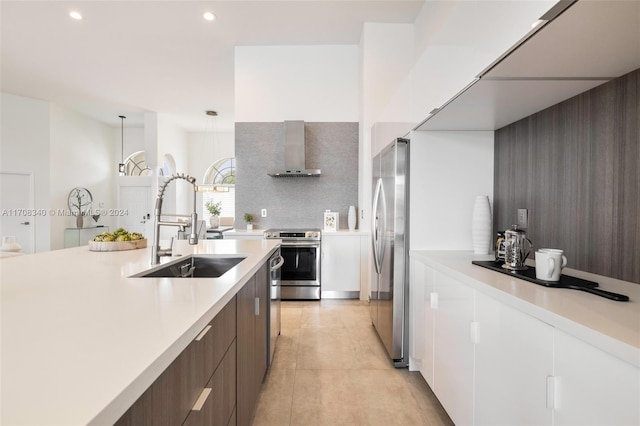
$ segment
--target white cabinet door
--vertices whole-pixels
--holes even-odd
[[[554,358],[557,383],[557,394],[554,421],[554,425],[640,425],[640,369],[627,363],[555,328],[554,334],[555,350]]]
[[[552,409],[546,407],[546,389],[547,377],[553,375],[553,328],[547,324],[515,310],[477,291],[476,296],[476,320],[478,324],[478,339],[475,349],[475,408],[474,419],[476,425],[548,425],[552,423]]]
[[[322,253],[321,264],[321,298],[360,298],[360,235],[333,235],[325,233],[322,236],[321,249]]]
[[[436,320],[434,338],[434,391],[441,403],[456,425],[470,425],[473,421],[473,386],[474,364],[474,344],[471,338],[471,328],[474,321],[474,290],[462,284],[458,281],[435,270],[434,279],[438,300],[435,315]]]
[[[410,343],[413,365],[414,369],[419,369],[422,375],[432,389],[434,386],[434,336],[436,315],[431,303],[432,296],[435,302],[436,296],[433,295],[435,291],[434,270],[421,262],[412,260],[410,267],[411,271],[410,283],[411,287],[410,295],[412,311],[412,324],[411,333],[412,339]]]

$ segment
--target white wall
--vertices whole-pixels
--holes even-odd
[[[115,208],[115,178],[118,174],[117,167],[119,160],[113,157],[114,134],[113,128],[73,111],[51,104],[50,182],[50,207],[54,209],[68,209],[67,200],[69,192],[75,187],[86,187],[93,196],[92,208],[97,209],[102,202],[105,209]],[[64,249],[64,228],[76,227],[75,217],[63,216],[51,217],[51,249]],[[115,217],[102,216],[97,224],[110,226],[114,230]],[[95,226],[96,222],[87,215],[84,219],[84,227]]]
[[[33,173],[34,183],[35,209],[50,209],[50,188],[49,184],[50,174],[49,152],[50,138],[50,106],[48,102],[4,93],[0,93],[1,102],[0,139],[0,171],[7,172],[16,172]],[[50,215],[33,217],[35,232],[35,243],[34,252],[50,250],[51,219]]]
[[[69,192],[75,187],[86,187],[93,195],[95,209],[101,201],[106,209],[116,207],[114,183],[119,157],[115,157],[114,144],[120,146],[119,130],[116,142],[113,128],[49,102],[2,93],[1,171],[32,172],[34,176],[35,208],[56,211],[54,215],[34,217],[36,242],[35,251],[43,251],[64,248],[64,227],[75,227],[75,218],[57,214],[57,210],[68,210],[67,199]],[[98,223],[111,226],[114,218],[102,217]],[[95,225],[93,219],[85,216],[85,226]]]
[[[488,195],[493,207],[493,170],[494,160],[493,151],[494,137],[492,131],[455,132],[441,131],[413,131],[410,136],[411,140],[410,221],[411,225],[410,244],[411,250],[472,250],[471,229],[471,220],[473,204],[477,195]]]
[[[238,46],[235,50],[235,122],[280,122],[286,120],[303,120],[311,122],[357,122],[359,118],[358,107],[359,80],[358,45],[353,45],[305,46]]]
[[[386,122],[399,121],[407,121],[407,117],[411,115],[410,102],[400,103],[397,109],[387,116],[380,115],[382,111],[391,100],[399,83],[407,77],[413,57],[413,24],[382,24],[366,23],[363,28],[360,45],[361,93],[360,131],[359,198],[358,202],[360,211],[358,216],[361,229],[370,229],[371,197],[371,160],[373,156],[372,147],[372,133],[374,124],[378,121],[382,120]],[[382,144],[383,136],[378,143]],[[384,139],[390,134],[385,133]]]
[[[187,132],[183,129],[176,125],[174,121],[168,116],[164,114],[158,114],[158,133],[157,145],[158,149],[156,165],[162,165],[164,154],[171,154],[175,162],[177,173],[190,174],[189,165],[188,143]],[[179,214],[190,214],[193,210],[193,186],[183,180],[179,180],[171,184],[175,187],[175,204],[173,208],[169,208],[172,200],[167,200],[165,213],[173,212]]]
[[[124,123],[125,126],[122,132],[120,125],[116,128],[112,128],[112,137],[114,141],[112,153],[113,153],[117,169],[117,163],[120,163],[121,159],[122,145],[124,145],[124,151],[123,160],[125,161],[132,154],[139,151],[145,151],[144,136],[144,127],[127,127],[127,121],[125,118]]]
[[[235,133],[229,132],[192,132],[188,134],[189,170],[191,175],[197,178],[197,184],[202,184],[206,172],[211,164],[223,158],[231,158],[235,157]],[[203,206],[202,194],[198,192],[197,197],[197,206]],[[199,216],[201,211],[199,208],[198,212]],[[223,216],[226,216],[223,211]]]
[[[209,166],[216,161],[225,158],[231,158],[235,156],[235,133],[229,132],[216,132],[215,134],[202,132],[190,132],[188,136],[189,170],[192,175],[197,178],[198,183],[202,183],[205,174]]]

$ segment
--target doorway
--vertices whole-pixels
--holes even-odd
[[[152,202],[151,198],[152,188],[152,177],[137,177],[127,176],[119,178],[118,189],[118,208],[126,214],[118,217],[117,226],[125,229],[130,232],[138,232],[142,234],[147,238],[153,238],[153,231]]]
[[[0,207],[1,218],[0,223],[0,237],[9,236],[15,236],[16,242],[20,244],[22,253],[33,253],[35,245],[35,219],[38,212],[34,209],[35,201],[34,203],[33,173],[8,173],[2,172],[0,175]],[[42,213],[43,217],[47,212]]]

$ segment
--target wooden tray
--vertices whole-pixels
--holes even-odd
[[[147,239],[140,239],[142,240],[125,241],[105,242],[89,241],[89,251],[98,251],[102,252],[111,251],[118,251],[131,250],[143,248],[147,248]]]

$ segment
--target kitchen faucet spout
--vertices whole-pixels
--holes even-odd
[[[197,226],[196,191],[195,178],[184,174],[173,174],[167,181],[163,183],[159,189],[158,196],[156,200],[155,211],[155,228],[151,259],[151,265],[159,264],[161,256],[172,256],[173,237],[171,240],[171,244],[169,248],[165,249],[160,248],[159,238],[161,226],[171,226],[178,227],[183,233],[187,226],[189,226],[191,230],[188,240],[190,245],[194,245],[198,243]],[[164,221],[161,219],[162,215],[162,207],[164,195],[168,184],[176,179],[181,179],[185,180],[193,186],[194,194],[194,200],[193,211],[190,216],[192,222],[188,225],[184,222],[172,221]]]

